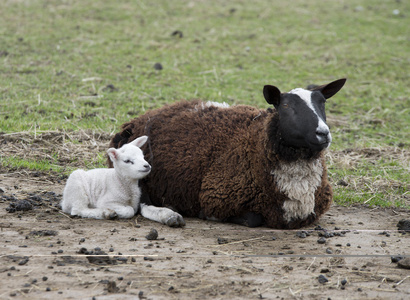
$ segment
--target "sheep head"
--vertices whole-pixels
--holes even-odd
[[[121,177],[131,179],[140,179],[148,175],[151,171],[151,167],[145,159],[142,150],[139,148],[144,145],[149,137],[145,136],[142,136],[129,143],[125,144],[119,149],[111,148],[107,150],[107,154],[112,162],[117,173],[121,175]]]
[[[283,142],[287,146],[297,148],[307,148],[314,152],[318,152],[330,146],[332,139],[328,125],[326,123],[325,104],[326,100],[333,96],[342,88],[347,79],[340,79],[321,86],[317,86],[310,90],[300,88],[294,89],[287,93],[281,93],[277,87],[269,85],[264,86],[263,93],[267,102],[275,107],[279,115],[279,133]]]

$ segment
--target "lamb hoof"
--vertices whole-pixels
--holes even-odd
[[[176,215],[173,215],[169,218],[166,220],[165,224],[170,227],[181,227],[185,226],[185,222],[182,216],[178,214],[174,214]]]
[[[118,218],[118,216],[116,212],[112,210],[108,209],[110,210],[105,211],[104,214],[104,218],[110,220],[112,220]]]

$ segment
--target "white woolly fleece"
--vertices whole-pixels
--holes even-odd
[[[275,175],[275,180],[281,192],[285,193],[290,199],[284,202],[283,207],[285,213],[284,217],[289,223],[293,219],[306,219],[310,214],[314,212],[315,202],[315,191],[321,184],[321,179],[323,171],[323,167],[319,159],[311,161],[301,160],[289,163],[281,162],[277,169],[271,171],[271,175]]]

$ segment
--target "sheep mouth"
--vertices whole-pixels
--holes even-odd
[[[330,142],[328,141],[322,141],[324,142],[316,143],[310,143],[310,144],[309,148],[316,151],[320,151],[329,147],[330,146]]]

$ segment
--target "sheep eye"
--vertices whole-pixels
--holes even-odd
[[[285,108],[288,108],[288,104],[286,103],[285,102],[282,106]]]
[[[128,159],[123,161],[128,164],[129,163],[134,164],[133,161],[132,161]]]

